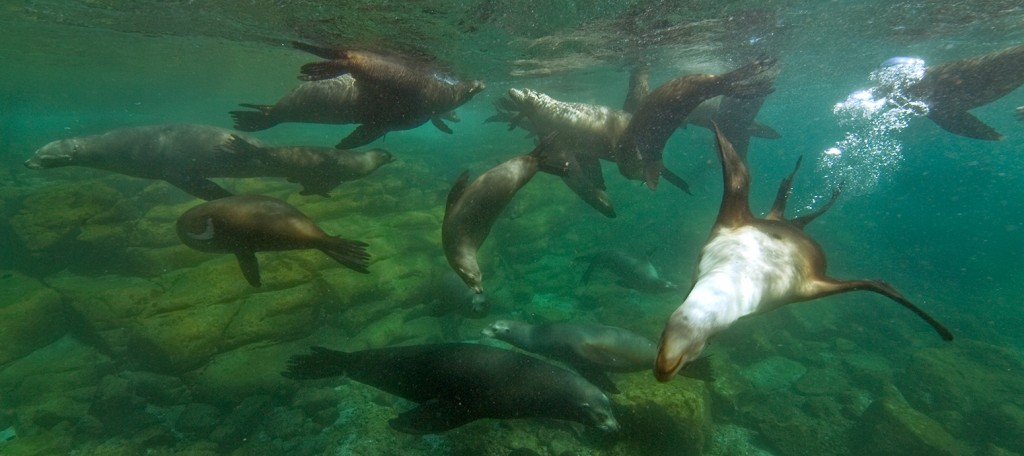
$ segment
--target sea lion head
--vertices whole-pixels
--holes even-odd
[[[512,331],[512,327],[515,322],[508,320],[497,320],[481,331],[481,334],[486,337],[501,339],[505,339]]]
[[[79,152],[83,149],[83,145],[78,138],[71,138],[51,142],[39,149],[35,151],[34,155],[23,164],[30,169],[42,169],[60,167],[74,165]]]
[[[590,425],[607,432],[614,432],[619,430],[620,426],[613,413],[610,401],[605,393],[595,386],[580,377],[578,387],[583,394],[582,400],[577,405],[576,411],[579,415],[578,417],[579,421]]]
[[[685,301],[670,317],[662,335],[655,364],[654,373],[658,381],[665,382],[669,380],[681,369],[687,364],[697,359],[705,347],[707,340],[711,335],[712,325],[710,315],[700,315],[689,312]]]
[[[394,156],[389,151],[382,149],[377,148],[366,151],[365,154],[370,158],[372,162],[378,165],[378,167],[388,163],[392,163],[396,160]]]
[[[478,294],[483,293],[482,284],[482,274],[474,257],[469,261],[463,261],[455,268],[456,272],[468,287]]]

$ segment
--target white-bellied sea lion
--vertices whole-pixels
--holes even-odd
[[[328,193],[343,182],[353,181],[367,176],[386,164],[394,161],[392,154],[383,149],[371,149],[363,152],[311,146],[296,146],[274,147],[257,145],[238,135],[233,135],[222,147],[231,152],[257,159],[267,170],[263,175],[284,177],[303,186],[301,194],[328,196]]]
[[[603,269],[612,273],[619,279],[617,283],[624,287],[646,292],[662,292],[674,290],[678,288],[676,284],[662,278],[650,260],[649,255],[641,256],[618,250],[600,250],[576,257],[576,261],[584,262],[588,264],[582,278],[582,283],[588,283],[594,271]]]
[[[619,429],[608,398],[602,391],[575,373],[527,355],[485,345],[466,343],[437,344],[380,348],[347,353],[314,346],[311,354],[292,356],[282,376],[294,379],[316,379],[343,376],[417,403],[417,407],[404,412],[388,422],[397,431],[417,434],[440,433],[479,419],[552,418],[579,422],[606,431],[615,431]]]
[[[532,152],[509,160],[498,165],[477,177],[472,183],[468,181],[468,171],[463,172],[455,182],[449,192],[442,224],[442,244],[446,258],[452,268],[474,292],[482,293],[481,273],[476,256],[477,251],[486,238],[501,213],[518,191],[530,181],[537,172],[541,170],[555,174],[564,174],[568,164],[555,157],[548,157],[552,142],[550,137],[546,137]]]
[[[189,209],[178,218],[176,225],[177,234],[184,244],[197,250],[214,253],[233,253],[236,257],[243,274],[252,287],[261,286],[259,267],[255,252],[307,249],[318,249],[342,265],[357,272],[368,273],[367,267],[369,256],[364,249],[368,244],[327,234],[312,221],[294,207],[276,198],[254,195],[236,195],[207,202]]]
[[[1000,140],[1003,136],[967,111],[990,103],[1013,91],[1024,84],[1024,45],[1019,45],[987,54],[927,67],[921,80],[908,87],[907,92],[911,99],[926,101],[928,108],[927,117],[944,129],[957,135],[984,140]]]
[[[467,81],[459,80],[432,62],[427,62],[394,53],[388,54],[364,50],[323,48],[303,43],[292,43],[297,48],[329,60],[303,65],[300,78],[309,81],[328,79],[348,74],[354,78],[357,91],[356,117],[360,126],[336,146],[343,150],[367,144],[391,131],[415,128],[429,120],[442,131],[451,132],[440,120],[442,116],[468,101],[486,87],[482,81],[474,80]]]
[[[771,93],[773,78],[762,77],[774,66],[774,59],[758,59],[751,63],[723,75],[697,74],[685,75],[666,82],[644,97],[637,107],[626,130],[619,139],[615,151],[615,161],[622,175],[630,179],[643,180],[652,190],[656,189],[663,166],[662,153],[668,139],[697,106],[706,100],[721,95],[740,97],[761,97]]]
[[[743,316],[770,311],[784,305],[855,290],[872,291],[890,298],[913,312],[932,326],[944,340],[952,340],[952,334],[944,326],[904,297],[888,283],[875,280],[839,280],[827,276],[825,255],[820,246],[802,230],[805,226],[828,209],[838,196],[838,191],[834,192],[832,199],[817,211],[789,220],[784,219],[783,214],[796,170],[782,182],[771,210],[763,220],[755,218],[749,208],[750,175],[745,162],[734,150],[720,130],[716,129],[719,154],[723,165],[724,194],[718,216],[698,260],[694,285],[681,305],[671,315],[662,334],[654,372],[659,381],[667,381],[687,363],[697,358],[709,338],[728,327]]]

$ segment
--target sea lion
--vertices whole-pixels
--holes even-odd
[[[82,166],[110,171],[134,177],[163,180],[198,198],[211,200],[232,194],[207,178],[214,177],[252,177],[265,167],[255,158],[229,153],[220,148],[233,135],[230,130],[205,125],[185,124],[167,124],[119,128],[102,134],[69,138],[51,142],[36,151],[25,164],[30,170],[68,166]],[[262,145],[260,141],[253,138],[244,138],[253,144]]]
[[[1003,136],[967,111],[990,103],[1015,90],[1024,83],[1024,45],[1018,45],[991,53],[927,67],[922,78],[907,89],[910,99],[926,101],[928,108],[927,117],[945,130],[958,135],[983,140],[1001,140]]]
[[[230,130],[212,126],[192,124],[166,124],[120,128],[101,134],[54,141],[37,150],[25,164],[30,170],[68,166],[82,166],[116,172],[133,177],[163,180],[198,198],[209,200],[230,196],[229,192],[209,178],[284,177],[304,185],[303,194],[325,194],[341,182],[372,171],[369,167],[382,165],[390,154],[380,150],[359,154],[349,151],[337,151],[311,147],[269,147],[257,139],[235,134]]]
[[[760,59],[723,75],[693,74],[676,78],[665,83],[643,98],[618,142],[615,151],[615,161],[622,175],[630,179],[643,180],[651,190],[657,189],[658,179],[663,167],[662,151],[668,139],[697,106],[705,100],[721,95],[741,97],[762,97],[771,92],[773,78],[762,77],[774,66],[774,59]]]
[[[1016,107],[1015,114],[1018,120],[1023,121],[1024,121],[1024,106]]]
[[[944,340],[952,340],[951,331],[904,297],[888,283],[875,280],[837,280],[826,275],[826,259],[821,247],[803,231],[804,227],[827,210],[839,195],[838,189],[823,207],[809,214],[789,220],[784,219],[784,209],[799,162],[794,172],[781,182],[773,207],[763,220],[755,218],[750,211],[748,200],[750,176],[746,163],[734,150],[722,132],[716,128],[718,148],[723,167],[724,195],[718,216],[698,260],[695,283],[683,302],[671,315],[662,334],[654,372],[659,381],[667,381],[681,368],[700,354],[708,338],[721,331],[743,316],[770,311],[788,304],[856,290],[866,290],[881,294],[906,307],[933,327]]]
[[[620,427],[613,414],[610,401],[604,393],[575,373],[524,354],[484,345],[467,343],[446,343],[424,345],[392,347],[351,352],[336,351],[312,346],[312,354],[292,356],[283,376],[294,379],[315,379],[343,376],[417,403],[417,407],[401,413],[388,424],[400,432],[419,434],[441,433],[478,419],[549,418],[575,421],[607,431],[616,431]]]
[[[464,171],[455,182],[449,192],[442,224],[442,245],[447,259],[451,267],[474,292],[482,294],[481,273],[476,256],[477,250],[486,239],[494,223],[517,192],[530,181],[537,172],[542,170],[554,174],[564,174],[568,165],[563,161],[547,156],[552,146],[552,139],[549,135],[532,152],[509,160],[498,165],[477,177],[472,183],[468,183],[468,171]]]
[[[415,128],[429,120],[441,130],[450,133],[450,129],[439,118],[468,101],[485,88],[483,82],[477,80],[463,81],[449,74],[435,64],[399,54],[389,54],[353,49],[331,49],[295,42],[294,47],[329,60],[307,64],[302,67],[300,79],[312,81],[334,78],[347,74],[353,77],[356,90],[356,119],[360,126],[336,146],[343,150],[367,144],[391,131]]]
[[[216,253],[234,253],[244,276],[253,287],[261,287],[259,266],[254,252],[306,249],[318,249],[342,265],[357,272],[368,273],[367,267],[369,256],[365,251],[366,243],[328,235],[311,220],[291,205],[276,198],[254,195],[237,195],[210,201],[196,206],[183,213],[177,220],[176,229],[178,236],[185,245],[200,251]]]
[[[605,269],[617,276],[619,285],[640,291],[651,292],[663,292],[678,289],[677,285],[660,277],[659,273],[650,261],[649,255],[642,257],[627,252],[615,250],[600,250],[576,258],[577,261],[586,262],[588,266],[583,275],[582,282],[587,284],[595,269]]]
[[[303,82],[281,98],[274,105],[239,104],[254,111],[229,111],[234,121],[234,128],[240,131],[258,131],[268,129],[280,123],[290,122],[328,124],[353,124],[373,121],[377,116],[378,100],[372,89],[360,92],[361,85],[349,73],[333,78]],[[453,110],[430,117],[431,123],[445,133],[452,133],[451,129],[443,121],[459,122],[457,115]],[[361,146],[352,141],[344,143],[345,149]]]
[[[223,147],[227,151],[257,159],[268,169],[267,174],[286,178],[304,186],[300,194],[328,196],[328,192],[332,190],[343,182],[353,181],[367,176],[386,164],[395,160],[391,153],[383,149],[372,149],[362,152],[310,146],[268,147],[259,145],[234,133]]]
[[[559,322],[533,325],[525,322],[509,320],[497,320],[481,331],[482,336],[501,340],[520,349],[546,357],[569,365],[589,381],[606,392],[618,395],[620,391],[605,373],[610,372],[625,373],[652,369],[657,352],[657,343],[636,333],[620,327],[594,324]],[[710,365],[705,356],[694,362],[700,367],[688,366],[685,373],[692,378],[711,380]]]

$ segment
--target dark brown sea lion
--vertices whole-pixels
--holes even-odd
[[[1001,140],[1003,136],[968,112],[968,110],[990,103],[1013,91],[1024,84],[1024,44],[991,53],[928,67],[922,79],[908,88],[908,94],[911,98],[925,101],[928,106],[928,118],[947,131],[962,136],[985,140]]]
[[[802,230],[805,226],[828,209],[838,196],[838,190],[826,205],[814,212],[789,220],[782,218],[796,170],[782,182],[771,210],[764,219],[756,219],[750,211],[748,200],[750,177],[746,163],[734,150],[721,131],[716,129],[718,148],[723,167],[724,195],[719,214],[698,260],[695,283],[685,300],[669,318],[662,335],[654,372],[659,381],[667,381],[687,363],[697,358],[708,339],[743,316],[770,311],[788,304],[856,290],[866,290],[881,294],[909,309],[933,327],[945,341],[954,337],[944,326],[905,298],[889,284],[875,280],[839,280],[827,276],[825,256],[820,246]]]
[[[583,275],[582,282],[587,284],[595,270],[603,269],[612,273],[619,279],[618,283],[622,286],[640,291],[651,292],[664,292],[678,289],[677,285],[662,278],[651,262],[648,255],[640,255],[618,250],[601,250],[577,257],[577,261],[589,263]]]
[[[697,106],[706,100],[721,95],[741,97],[760,97],[772,92],[772,78],[761,77],[774,66],[774,59],[760,59],[723,75],[693,74],[680,77],[665,83],[643,98],[616,147],[615,160],[622,174],[627,178],[642,180],[652,189],[656,189],[663,165],[662,160],[662,151],[667,140]]]
[[[387,54],[363,50],[322,48],[302,43],[294,43],[295,47],[329,60],[307,64],[302,67],[302,79],[312,81],[333,78],[347,74],[352,75],[358,93],[356,99],[356,119],[361,125],[352,133],[338,144],[338,148],[347,149],[367,144],[391,131],[414,128],[430,120],[439,128],[447,132],[452,131],[440,121],[440,117],[468,101],[485,88],[482,81],[462,81],[444,71],[436,65],[398,54]]]
[[[402,413],[388,422],[397,431],[418,434],[440,433],[479,419],[550,418],[575,421],[607,431],[616,431],[620,427],[613,414],[610,401],[604,393],[575,373],[524,354],[484,345],[464,343],[449,343],[374,349],[347,353],[314,346],[311,354],[291,357],[283,376],[294,379],[316,379],[343,376],[417,403],[417,407]]]
[[[442,245],[449,264],[470,288],[477,293],[482,293],[481,273],[476,256],[477,250],[486,239],[495,222],[516,193],[531,180],[536,173],[541,170],[555,174],[564,174],[567,167],[566,162],[547,156],[552,146],[552,137],[546,137],[533,151],[500,164],[482,174],[472,182],[468,182],[468,171],[463,172],[453,185],[448,195],[442,226]]]
[[[230,139],[223,147],[230,152],[254,158],[261,162],[268,170],[266,174],[281,177],[286,177],[291,181],[303,185],[303,189],[300,193],[304,195],[318,195],[327,196],[329,192],[342,183],[366,177],[384,165],[394,161],[392,154],[382,149],[372,149],[362,152],[309,146],[271,147],[260,146],[238,135],[231,135]]]
[[[349,73],[328,79],[303,82],[272,105],[240,104],[254,111],[230,111],[236,129],[242,131],[257,131],[270,128],[280,123],[291,122],[329,124],[353,124],[373,121],[375,117],[377,98],[372,90],[360,92],[360,85]],[[454,110],[431,117],[431,122],[442,131],[451,134],[452,130],[442,121],[446,120],[456,122],[458,118]]]
[[[294,207],[276,198],[254,195],[238,195],[223,198],[201,204],[188,210],[178,218],[176,226],[177,234],[184,244],[197,250],[215,253],[234,253],[244,276],[253,287],[261,286],[259,267],[255,252],[307,249],[318,249],[344,266],[361,273],[368,273],[367,267],[369,256],[365,251],[366,243],[328,235],[312,221]]]

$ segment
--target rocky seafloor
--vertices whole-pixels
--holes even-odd
[[[579,204],[568,191],[544,191],[562,183],[540,176],[496,227],[480,255],[493,308],[485,319],[466,316],[466,294],[445,263],[439,244],[444,200],[451,176],[436,176],[414,162],[399,162],[364,180],[341,186],[330,198],[297,196],[295,186],[276,180],[233,181],[229,187],[236,192],[268,194],[289,200],[330,233],[368,242],[372,257],[369,276],[353,273],[316,251],[259,253],[264,285],[259,290],[246,285],[233,256],[199,253],[180,244],[172,228],[176,217],[197,202],[167,184],[84,170],[56,170],[46,176],[5,176],[0,192],[2,250],[19,258],[0,273],[0,407],[0,452],[6,455],[258,454],[649,455],[708,454],[734,455],[877,454],[922,455],[1008,455],[1024,453],[1024,360],[1017,351],[963,337],[946,344],[893,306],[879,325],[855,316],[883,298],[856,293],[813,305],[793,306],[741,322],[715,339],[708,351],[714,370],[713,382],[682,378],[660,385],[649,372],[614,375],[622,394],[613,397],[622,431],[614,434],[554,420],[479,420],[441,435],[407,435],[390,430],[386,421],[411,404],[370,387],[343,379],[297,382],[279,376],[287,358],[314,345],[349,350],[404,344],[477,339],[481,328],[493,319],[513,317],[534,322],[568,320],[615,324],[655,338],[682,293],[646,295],[605,283],[577,284],[581,270],[572,260],[583,249],[581,237],[602,238],[562,211]],[[707,223],[695,223],[680,235],[694,254],[706,233]],[[689,269],[692,255],[677,260]]]

